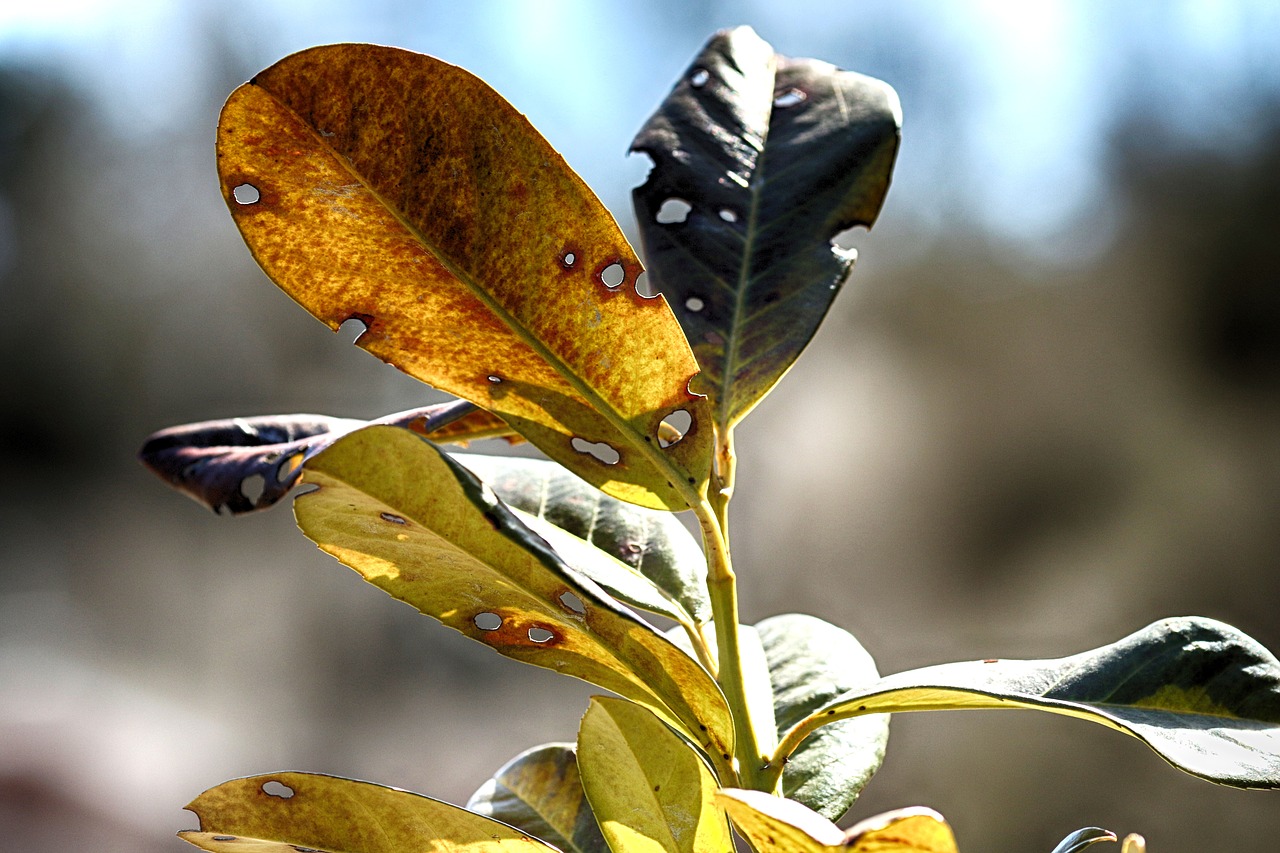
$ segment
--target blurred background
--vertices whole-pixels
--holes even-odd
[[[734,508],[735,552],[746,622],[789,610],[816,614],[856,633],[887,672],[961,658],[1058,656],[1104,644],[1163,616],[1201,614],[1229,621],[1277,650],[1280,643],[1280,57],[1280,7],[1270,2],[712,2],[473,2],[225,0],[47,0],[0,6],[0,276],[7,332],[0,336],[0,825],[3,850],[180,851],[174,832],[195,823],[180,807],[204,789],[235,776],[293,768],[371,779],[460,803],[512,754],[543,741],[572,739],[590,688],[498,657],[384,596],[308,544],[285,508],[240,519],[217,518],[167,489],[132,458],[148,432],[171,424],[238,415],[309,412],[370,418],[438,398],[327,331],[261,276],[219,200],[212,150],[217,110],[231,89],[287,53],[319,43],[372,40],[430,53],[477,72],[529,116],[634,234],[628,191],[645,177],[647,160],[625,156],[631,138],[714,29],[749,22],[783,54],[821,58],[892,82],[904,103],[904,139],[893,189],[874,233],[857,235],[860,265],[808,353],[740,430],[740,492]],[[896,719],[888,760],[849,818],[907,805],[931,805],[950,818],[964,851],[1044,851],[1084,824],[1145,833],[1153,851],[1271,851],[1280,826],[1280,794],[1220,789],[1178,773],[1134,741],[1085,723],[1037,713],[914,714]]]

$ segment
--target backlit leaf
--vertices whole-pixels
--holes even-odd
[[[538,516],[588,542],[634,568],[679,602],[698,624],[710,621],[711,610],[705,583],[706,562],[699,545],[687,528],[673,514],[639,507],[608,497],[559,465],[546,460],[465,454],[455,457],[491,487],[507,505]]]
[[[801,614],[785,614],[767,619],[755,626],[768,660],[774,695],[774,712],[780,732],[786,731],[845,692],[874,682],[879,678],[873,659],[849,632],[815,617]],[[834,821],[845,813],[883,761],[888,738],[889,716],[875,715],[845,720],[825,726],[806,739],[789,757],[782,776],[782,793]]]
[[[709,477],[711,429],[704,429],[705,401],[687,390],[697,367],[681,329],[662,299],[643,299],[633,287],[641,267],[615,222],[591,191],[521,114],[476,76],[434,58],[394,48],[351,44],[313,48],[287,57],[232,93],[222,112],[218,130],[218,164],[224,198],[255,259],[282,289],[334,330],[353,318],[367,327],[356,344],[411,375],[492,411],[550,456],[616,497],[657,508],[683,509]],[[661,422],[681,410],[692,416],[680,442],[660,448]]]
[[[1280,662],[1256,641],[1227,624],[1199,617],[1164,619],[1111,645],[1064,658],[1049,660],[989,660],[947,664],[896,674],[837,698],[802,721],[787,737],[788,742],[831,721],[867,714],[930,710],[1022,708],[1048,711],[1097,722],[1140,739],[1175,767],[1213,782],[1244,788],[1280,788]]]
[[[295,500],[295,512],[302,531],[328,553],[389,594],[507,656],[583,679],[641,703],[683,728],[714,756],[732,754],[732,726],[723,696],[709,675],[691,658],[565,562],[467,470],[423,438],[400,428],[376,426],[350,433],[307,462],[302,482],[319,487]]]
[[[609,849],[588,803],[581,783],[574,746],[570,744],[545,744],[522,753],[500,769],[498,773],[473,794],[467,805],[468,810],[511,825],[553,845],[566,853],[608,853]]]
[[[759,853],[916,853],[957,853],[955,838],[949,826],[939,814],[927,808],[900,809],[869,818],[844,831],[827,819],[797,802],[756,791],[724,789],[717,794],[717,801],[729,814],[735,825]]]
[[[179,836],[202,849],[222,853],[402,853],[406,851],[465,851],[469,853],[553,853],[555,849],[509,826],[446,803],[401,790],[324,775],[286,772],[233,780],[207,790],[186,807],[199,817],[200,830],[183,832]]]
[[[715,778],[695,752],[656,716],[634,703],[606,697],[595,697],[582,721],[578,741],[579,768],[583,785],[602,831],[614,853],[728,853],[734,847],[724,813],[714,802],[717,786]]]
[[[167,428],[149,436],[138,456],[146,467],[177,490],[217,512],[240,514],[273,506],[297,483],[303,462],[347,432],[375,423],[403,426],[437,440],[460,443],[511,434],[510,428],[497,417],[462,400],[394,414],[372,421],[315,415],[264,416],[210,421]]]
[[[715,35],[631,145],[652,157],[655,164],[646,182],[632,192],[651,284],[666,295],[686,331],[703,372],[694,387],[710,395],[722,430],[740,419],[773,387],[808,343],[851,270],[856,253],[832,246],[831,239],[852,226],[871,226],[881,207],[898,147],[900,116],[897,94],[885,83],[813,60],[783,58],[745,26]]]

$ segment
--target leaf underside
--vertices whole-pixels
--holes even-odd
[[[1229,625],[1199,616],[1161,620],[1115,643],[1072,656],[1051,660],[992,660],[946,664],[897,674],[838,698],[803,721],[803,728],[817,728],[823,720],[863,714],[932,710],[1021,708],[1054,712],[1099,723],[1139,738],[1173,766],[1209,781],[1241,788],[1280,788],[1280,661],[1259,643]]]
[[[558,848],[566,853],[610,853],[583,789],[573,744],[546,744],[523,752],[505,765],[471,797],[466,806],[468,810],[513,826]]]
[[[780,733],[786,731],[842,694],[876,681],[879,677],[873,660],[851,633],[820,619],[802,614],[783,614],[763,621],[756,626],[769,666],[774,696],[774,713]],[[805,740],[788,758],[782,777],[782,793],[833,821],[842,817],[883,762],[889,733],[889,716],[875,715],[844,720],[823,727]]]
[[[301,530],[327,552],[394,597],[508,657],[571,675],[642,703],[677,726],[715,758],[732,753],[732,726],[722,693],[708,674],[691,658],[563,560],[468,471],[421,436],[394,427],[374,426],[346,435],[307,463],[302,481],[319,487],[295,500],[295,513]]]
[[[646,509],[611,498],[555,463],[545,460],[459,453],[455,458],[491,487],[508,506],[534,515],[584,540],[630,566],[675,599],[698,624],[711,619],[711,606],[703,578],[707,567],[700,546],[685,526],[671,513]]]
[[[616,853],[726,853],[734,848],[724,812],[714,804],[717,782],[703,761],[666,725],[646,709],[625,700],[595,696],[581,723],[578,742],[579,768],[584,789],[610,847]]]
[[[354,318],[367,327],[356,344],[411,375],[495,413],[551,457],[616,497],[656,508],[684,509],[709,476],[712,438],[704,400],[687,389],[698,368],[681,330],[662,298],[642,298],[633,287],[641,268],[616,223],[588,188],[522,115],[475,75],[430,57],[394,48],[351,44],[313,48],[287,57],[232,93],[220,116],[217,151],[223,195],[253,255],[274,283],[333,329]],[[663,421],[681,410],[692,417],[679,442],[659,448]]]
[[[204,792],[186,807],[199,817],[200,830],[179,833],[181,837],[199,848],[217,853],[351,853],[400,853],[407,850],[465,850],[469,853],[554,853],[555,849],[509,826],[443,802],[394,788],[318,774],[284,772],[229,781]]]
[[[794,801],[755,791],[722,788],[716,800],[729,814],[735,825],[759,853],[957,853],[954,835],[942,816],[927,808],[911,808],[896,810],[869,818],[844,831],[822,816]]]
[[[651,284],[667,297],[686,332],[702,370],[695,388],[711,397],[717,424],[723,431],[744,416],[773,387],[807,345],[851,270],[856,253],[834,247],[830,241],[845,229],[873,224],[887,191],[900,136],[900,112],[896,93],[885,83],[817,61],[779,56],[747,26],[716,34],[635,139],[631,150],[648,154],[655,164],[646,182],[632,192]]]

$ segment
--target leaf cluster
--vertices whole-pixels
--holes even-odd
[[[733,429],[783,377],[815,332],[856,259],[831,241],[843,230],[874,223],[887,191],[901,126],[897,98],[887,84],[819,62],[781,57],[748,28],[715,34],[633,142],[655,165],[634,196],[654,296],[639,286],[641,263],[602,204],[527,121],[476,76],[430,57],[364,44],[316,48],[285,58],[231,94],[218,125],[218,166],[224,198],[251,252],[275,283],[333,330],[353,319],[364,325],[358,346],[458,399],[368,422],[317,416],[246,418],[177,427],[151,436],[141,458],[170,484],[213,509],[239,513],[270,506],[302,483],[293,511],[304,534],[371,584],[501,655],[590,682],[608,693],[590,701],[576,743],[535,746],[500,769],[463,808],[391,788],[316,774],[280,773],[226,782],[191,803],[201,827],[182,836],[204,850],[318,851],[431,849],[726,853],[737,835],[763,851],[956,851],[946,821],[924,808],[871,817],[847,831],[835,827],[884,760],[890,714],[927,710],[1024,708],[1074,716],[1135,736],[1176,767],[1222,785],[1280,787],[1280,661],[1233,627],[1202,618],[1165,619],[1108,646],[1058,659],[965,661],[880,677],[872,658],[849,632],[811,616],[791,613],[740,625],[727,519],[737,463]],[[546,460],[453,453],[446,446],[499,435],[532,443]],[[1066,853],[1116,836],[1085,828],[1058,845]],[[672,513],[688,509],[698,521],[700,544]]]

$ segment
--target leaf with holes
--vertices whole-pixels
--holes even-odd
[[[947,664],[899,673],[839,697],[800,722],[785,738],[783,748],[828,722],[866,714],[932,710],[1025,708],[1052,712],[1097,722],[1138,738],[1177,768],[1213,782],[1244,788],[1280,788],[1280,663],[1267,649],[1233,627],[1202,617],[1161,620],[1111,645],[1055,660],[990,660]]]
[[[434,58],[387,47],[349,44],[314,48],[287,57],[232,93],[220,116],[217,149],[223,195],[255,259],[283,290],[333,329],[354,318],[367,327],[356,344],[411,375],[492,411],[554,459],[616,497],[656,508],[684,509],[704,487],[710,471],[711,429],[704,428],[706,401],[687,390],[697,366],[679,325],[662,299],[641,297],[633,287],[641,267],[611,215],[523,116],[476,76]],[[663,423],[683,412],[690,418],[678,441],[662,448]]]
[[[716,422],[723,431],[741,418],[776,384],[810,340],[852,268],[855,253],[831,244],[841,230],[873,224],[885,196],[899,141],[900,111],[895,92],[882,82],[810,59],[791,59],[778,55],[748,27],[717,33],[632,143],[632,150],[648,154],[655,162],[647,182],[632,192],[651,283],[671,301],[703,370],[695,387],[711,396]]]
[[[580,726],[578,744],[579,767],[585,792],[611,850],[629,853],[725,853],[734,849],[724,812],[714,803],[717,782],[698,755],[671,729],[646,709],[625,700],[594,696]]]
[[[239,514],[270,507],[279,501],[297,483],[303,462],[347,432],[374,423],[402,426],[441,441],[460,443],[510,434],[510,428],[495,416],[462,400],[393,414],[372,422],[319,415],[283,415],[216,420],[168,428],[150,435],[138,455],[146,467],[177,490],[217,512]]]
[[[471,853],[553,853],[556,849],[514,828],[450,804],[394,788],[318,774],[284,772],[229,781],[204,792],[186,807],[199,818],[200,830],[178,833],[185,841],[213,853],[317,853],[345,851],[384,853],[431,849],[465,850]]]
[[[845,692],[874,682],[879,678],[873,659],[849,632],[815,617],[799,614],[785,614],[764,620],[756,626],[768,665],[773,688],[774,715],[780,731],[786,731]],[[846,720],[823,727],[804,741],[788,758],[782,774],[782,793],[834,821],[845,813],[880,766],[885,754],[889,729],[889,717],[883,714]]]
[[[717,802],[727,811],[736,827],[759,853],[937,853],[957,853],[954,835],[942,816],[927,808],[900,809],[869,818],[844,831],[824,817],[796,802],[757,791],[725,789],[718,793]]]
[[[556,463],[547,460],[463,454],[454,457],[493,489],[508,506],[533,514],[586,541],[635,569],[676,600],[699,625],[710,620],[712,612],[703,578],[707,564],[698,543],[683,524],[670,513],[645,509],[608,497]]]
[[[732,755],[732,726],[723,696],[713,680],[696,662],[559,557],[472,474],[426,440],[404,429],[375,425],[347,435],[306,463],[302,482],[319,487],[295,500],[295,513],[301,530],[324,550],[386,592],[506,656],[574,676],[644,704],[682,728],[713,756]]]
[[[503,767],[471,797],[467,804],[467,810],[504,822],[553,845],[566,853],[609,853],[609,849],[584,794],[573,744],[545,744],[522,753]]]

